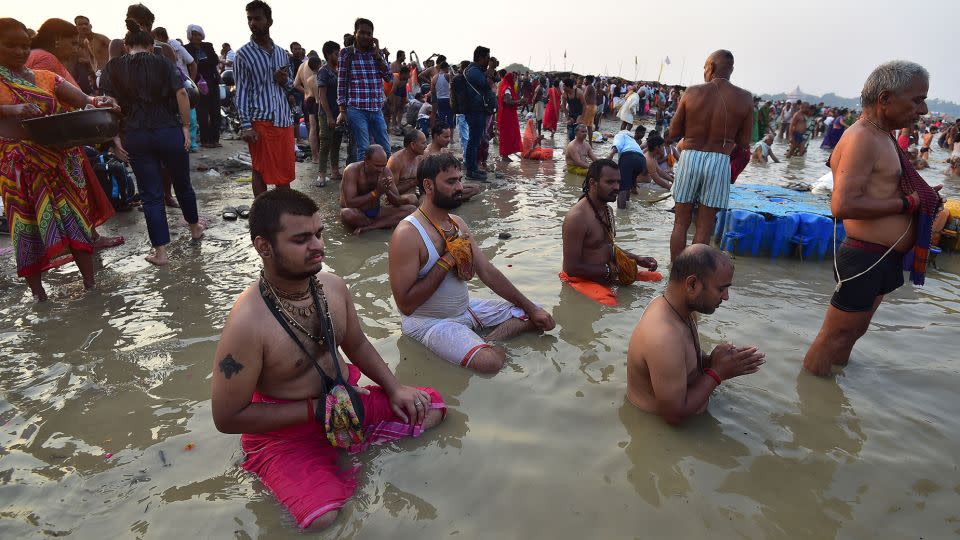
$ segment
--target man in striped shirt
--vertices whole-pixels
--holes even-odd
[[[249,144],[253,173],[253,191],[255,196],[265,192],[268,184],[287,189],[295,176],[295,166],[294,133],[288,101],[288,95],[292,88],[293,75],[290,68],[289,55],[283,48],[276,45],[268,32],[272,24],[272,10],[263,0],[255,0],[246,5],[248,25],[252,33],[251,41],[237,51],[234,66],[237,89],[237,102],[242,128],[241,137]]]
[[[355,141],[355,161],[361,161],[372,138],[380,145],[389,157],[390,147],[386,125],[382,110],[384,102],[384,82],[392,82],[393,78],[390,68],[379,47],[378,40],[373,37],[373,22],[359,17],[355,22],[355,46],[341,49],[338,66],[338,97],[339,115],[337,121],[339,125],[348,125]]]

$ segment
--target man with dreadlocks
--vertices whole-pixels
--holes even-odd
[[[663,276],[656,271],[658,262],[653,258],[638,256],[621,249],[614,244],[615,230],[613,216],[608,204],[617,200],[620,182],[619,164],[610,159],[600,159],[590,164],[583,185],[583,193],[578,201],[567,213],[563,223],[563,270],[560,274],[560,279],[601,304],[617,305],[616,297],[609,285],[615,284],[628,285],[636,281],[659,281]],[[641,271],[638,266],[650,270]]]

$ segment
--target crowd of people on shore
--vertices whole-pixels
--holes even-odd
[[[393,229],[388,249],[389,283],[404,334],[449,363],[484,373],[497,373],[509,357],[501,342],[522,333],[551,331],[556,325],[549,311],[526,296],[483,254],[467,222],[452,211],[481,192],[488,178],[491,141],[496,138],[500,159],[552,159],[552,148],[544,146],[566,118],[566,171],[583,177],[581,196],[562,219],[562,281],[599,304],[617,305],[617,288],[663,279],[657,260],[617,246],[612,202],[624,209],[638,183],[647,182],[669,191],[675,202],[668,281],[664,293],[650,302],[628,342],[627,400],[675,425],[705,410],[713,391],[725,381],[759,371],[765,357],[756,346],[717,345],[709,354],[701,350],[696,313],[710,314],[727,299],[735,270],[731,259],[708,244],[718,212],[729,207],[730,185],[749,162],[778,161],[771,147],[777,137],[789,142],[786,158],[803,156],[811,140],[822,135],[835,177],[832,211],[848,230],[834,263],[837,286],[819,333],[803,360],[804,369],[821,376],[846,363],[883,297],[902,285],[905,267],[913,283],[922,285],[941,198],[915,171],[933,143],[958,146],[958,125],[924,121],[929,74],[918,64],[896,61],[879,66],[864,82],[861,113],[802,102],[764,102],[731,82],[735,57],[720,49],[704,61],[704,83],[689,88],[569,74],[536,75],[503,71],[487,47],[477,46],[471,60],[452,65],[439,53],[421,62],[414,51],[391,54],[378,43],[372,20],[359,18],[341,43],[326,41],[318,55],[294,42],[287,51],[271,38],[272,10],[263,0],[253,0],[244,7],[252,39],[235,51],[225,43],[217,53],[198,24],[188,26],[185,43],[171,38],[145,5],[130,5],[123,42],[93,33],[89,18],[47,21],[33,36],[20,21],[0,18],[0,183],[18,268],[38,300],[46,299],[41,273],[73,259],[87,287],[94,287],[92,252],[122,242],[95,234],[114,211],[90,161],[108,150],[133,168],[153,251],[146,260],[160,267],[168,262],[167,206],[179,206],[195,243],[204,237],[188,165],[195,132],[199,145],[216,148],[222,131],[220,81],[233,82],[237,126],[250,154],[254,203],[246,211],[252,244],[264,263],[261,275],[235,302],[217,348],[212,383],[212,418],[220,432],[241,434],[245,469],[258,475],[305,529],[329,526],[354,490],[354,480],[337,468],[338,449],[357,451],[372,443],[419,435],[442,421],[448,408],[437,390],[401,384],[366,337],[344,279],[320,270],[327,251],[322,236],[326,222],[312,197],[289,187],[296,176],[297,126],[302,115],[320,187],[340,180],[339,219],[347,230]],[[123,111],[120,134],[104,149],[50,149],[32,142],[20,121],[89,106]],[[496,295],[495,299],[473,298],[467,285],[475,276]],[[617,133],[602,133],[602,118],[620,122]],[[594,144],[610,139],[611,154],[598,157]],[[356,387],[361,372],[377,386]],[[449,149],[456,133],[463,161]],[[390,130],[403,138],[399,150],[391,145]],[[654,129],[637,124],[649,114]],[[338,162],[346,139],[345,167]]]

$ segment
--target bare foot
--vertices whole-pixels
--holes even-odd
[[[172,196],[166,195],[164,201],[165,199],[165,204],[167,207],[178,208],[180,207],[179,203]]]
[[[47,302],[48,298],[47,294],[43,288],[38,291],[34,291],[33,294],[36,303],[40,303]]]
[[[100,250],[121,245],[124,243],[124,236],[118,236],[110,237],[101,235],[97,237],[94,241],[94,250]]]
[[[156,253],[146,256],[145,259],[146,261],[156,266],[164,266],[168,264],[169,260],[166,254],[160,254]]]
[[[507,156],[502,156],[502,161],[507,162],[512,162],[512,159],[511,159],[508,154]]]
[[[89,280],[85,280],[83,281],[83,285],[85,290],[88,291],[92,290],[96,288],[95,280],[92,278]]]
[[[204,235],[204,226],[199,223],[191,224],[189,226],[191,233],[191,240],[194,245],[198,244]]]

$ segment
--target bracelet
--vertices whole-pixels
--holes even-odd
[[[308,397],[306,400],[307,407],[308,411],[308,421],[313,421],[315,418],[315,412],[312,399]]]
[[[371,199],[376,200],[379,198],[379,193],[375,190],[370,193]]]
[[[919,205],[919,194],[916,199],[910,197],[906,197],[908,204],[908,208],[907,212],[912,214],[916,211]]]
[[[451,268],[450,267],[450,266],[445,263],[441,257],[435,264],[441,268],[445,272],[449,272]]]
[[[703,373],[709,376],[715,380],[718,387],[722,383],[722,379],[716,371],[711,368],[707,368],[703,370]]]
[[[910,204],[908,198],[905,196],[901,196],[901,200],[902,206],[900,213],[904,214],[908,213]]]
[[[612,273],[611,267],[609,263],[605,263],[605,268],[604,281],[609,281],[611,276],[611,271]]]

